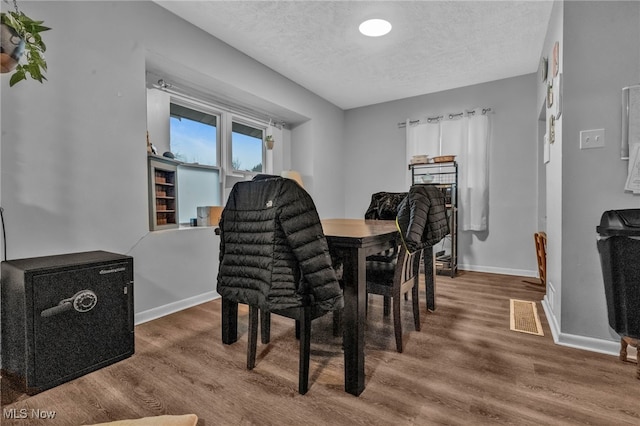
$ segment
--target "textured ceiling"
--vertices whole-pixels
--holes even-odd
[[[553,1],[532,1],[156,1],[163,7],[343,109],[353,108],[536,72]],[[386,18],[394,27],[387,36],[377,38],[365,37],[358,32],[358,26],[364,19]]]

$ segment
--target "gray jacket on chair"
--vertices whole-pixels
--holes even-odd
[[[313,201],[308,193],[293,180],[274,176],[259,175],[254,180],[235,184],[222,214],[220,224],[220,264],[216,291],[223,297],[235,302],[256,306],[265,311],[279,310],[311,304],[327,311],[343,308],[343,296],[332,263],[326,239]]]

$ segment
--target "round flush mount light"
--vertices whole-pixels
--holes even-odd
[[[387,21],[382,19],[369,19],[369,20],[362,22],[359,27],[359,31],[363,34],[370,37],[377,37],[382,36],[390,32],[393,26]]]

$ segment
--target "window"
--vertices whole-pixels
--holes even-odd
[[[232,140],[231,144],[232,162],[232,168],[235,170],[258,172],[263,172],[263,130],[255,128],[251,126],[233,121],[232,128]]]
[[[217,146],[218,136],[217,127],[218,117],[207,113],[195,110],[171,102],[170,107],[170,143],[171,151],[177,160],[187,163],[215,166],[218,166],[218,144]]]
[[[265,151],[263,142],[267,126],[248,117],[231,112],[221,107],[176,95],[160,98],[166,111],[167,99],[169,103],[169,139],[161,147],[161,151],[169,150],[178,161],[177,170],[177,179],[178,223],[187,226],[192,218],[197,218],[197,207],[223,205],[225,184],[229,188],[237,180],[250,179],[251,175],[263,172],[265,163]],[[158,125],[163,126],[167,119],[164,114]]]
[[[185,165],[179,165],[177,169],[178,177],[178,209],[179,223],[185,225],[189,224],[191,218],[197,218],[197,207],[212,206],[221,205],[221,199],[220,190],[221,186],[220,171],[214,168]]]
[[[180,224],[185,225],[190,223],[190,219],[197,218],[197,207],[220,205],[221,201],[220,191],[221,183],[218,155],[219,150],[218,141],[218,130],[219,116],[187,107],[176,103],[170,103],[170,149],[176,159],[182,162],[177,169],[178,181],[178,220]]]

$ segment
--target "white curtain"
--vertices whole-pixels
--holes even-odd
[[[476,113],[468,117],[468,124],[467,155],[464,168],[466,176],[465,185],[461,187],[461,196],[462,230],[479,231],[485,231],[488,226],[489,188],[489,158],[488,154],[489,134],[489,117],[477,110]]]
[[[407,119],[406,126],[406,164],[409,164],[411,159],[415,155],[420,155],[425,154],[431,157],[439,155],[440,149],[440,127],[438,122],[430,123],[417,123],[411,124]],[[411,171],[407,171],[407,186],[411,186],[413,183],[411,180]]]
[[[489,182],[488,178],[489,164],[488,151],[490,131],[489,124],[489,119],[481,108],[447,120],[435,120],[428,122],[411,124],[407,120],[406,127],[406,147],[407,165],[413,155],[427,155],[431,157],[442,155],[455,155],[458,163],[458,192],[460,227],[463,231],[486,231],[488,224],[488,188]],[[408,183],[412,184],[409,172]]]

